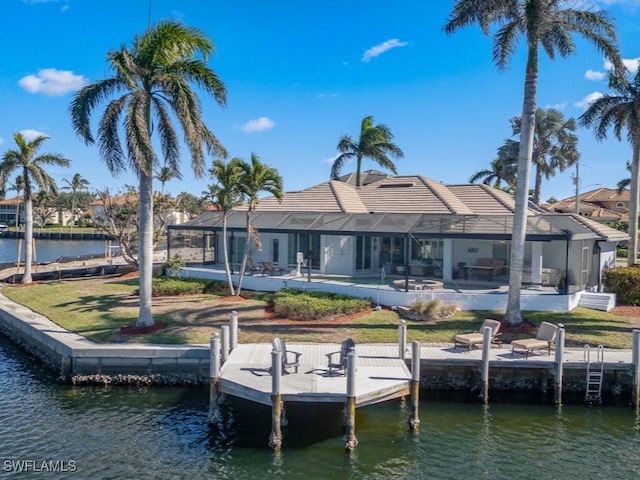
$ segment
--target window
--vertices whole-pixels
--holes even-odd
[[[367,237],[358,236],[356,239],[356,270],[364,270],[371,269],[371,261],[372,241],[372,237]]]
[[[622,209],[620,208],[625,208],[625,203],[623,202],[617,202],[616,204],[616,208]]]
[[[292,267],[296,266],[296,256],[297,252],[303,252],[304,258],[309,260],[312,269],[320,269],[320,251],[321,237],[317,234],[288,234],[288,248],[287,257],[288,265]]]
[[[277,264],[279,263],[279,239],[277,238],[273,238],[272,241],[272,263]]]

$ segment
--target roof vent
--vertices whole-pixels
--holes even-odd
[[[405,183],[388,183],[379,185],[378,188],[404,188],[411,187],[415,185],[413,182],[409,182]]]

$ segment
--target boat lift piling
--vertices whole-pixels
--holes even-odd
[[[421,373],[420,368],[420,341],[412,341],[412,348],[411,371],[411,381],[410,386],[412,410],[409,422],[410,429],[415,431],[420,423],[418,411],[419,411],[419,398],[420,376]]]

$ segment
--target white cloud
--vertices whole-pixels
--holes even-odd
[[[4,142],[4,140],[1,136],[0,138],[0,144],[1,146]]]
[[[19,84],[22,88],[31,93],[41,93],[52,96],[63,95],[69,92],[78,90],[84,86],[87,82],[84,76],[76,75],[71,71],[65,70],[58,70],[54,68],[40,69],[37,75],[28,75],[19,80]]]
[[[38,137],[40,136],[44,136],[49,137],[49,135],[45,133],[36,130],[30,129],[25,129],[18,132],[23,135],[24,139],[29,142],[34,140]]]
[[[22,0],[23,2],[24,3],[32,5],[50,3],[59,3],[61,0]],[[65,12],[66,11],[70,8],[69,4],[69,0],[62,0],[62,3],[61,11]]]
[[[588,80],[599,81],[604,79],[605,78],[605,74],[604,72],[596,71],[590,69],[585,72],[585,78]]]
[[[561,102],[556,104],[547,106],[547,108],[550,108],[558,110],[564,110],[567,106],[567,102],[565,101],[566,102]]]
[[[640,60],[640,58],[634,58],[630,59],[622,59],[623,63],[627,69],[628,70],[632,73],[633,73],[637,72]],[[609,60],[605,60],[604,64],[604,68],[607,70],[611,70],[613,66],[611,62]]]
[[[595,91],[589,94],[579,101],[574,103],[574,106],[579,108],[584,109],[588,108],[591,103],[592,103],[603,96],[604,95],[600,92]]]
[[[338,158],[339,154],[332,157],[324,159],[322,162],[324,164],[328,165],[332,165],[335,161]]]
[[[267,117],[260,117],[257,119],[248,121],[247,123],[236,128],[248,133],[260,132],[274,128],[275,122]]]
[[[403,42],[396,39],[391,39],[382,43],[370,48],[366,50],[362,58],[362,62],[369,62],[373,58],[377,57],[382,54],[394,48],[401,47],[408,45],[408,42]]]

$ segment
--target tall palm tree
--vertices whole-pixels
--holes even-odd
[[[502,188],[502,182],[506,182],[507,186],[512,186],[515,182],[515,165],[509,161],[505,161],[504,157],[499,157],[491,161],[491,165],[490,169],[481,170],[473,174],[469,179],[469,183],[475,183],[479,181],[486,185],[491,185],[495,188],[500,189]]]
[[[33,252],[32,248],[33,236],[33,207],[32,203],[36,188],[42,191],[57,194],[58,190],[54,180],[44,168],[49,166],[68,167],[71,162],[59,153],[45,153],[37,156],[38,150],[49,137],[41,135],[28,143],[21,133],[16,133],[13,138],[18,148],[7,150],[0,161],[0,178],[2,182],[1,186],[4,190],[6,180],[14,171],[21,177],[24,190],[25,224],[24,240],[25,244],[25,268],[22,283],[30,283],[32,279],[32,262]]]
[[[16,192],[16,203],[15,226],[17,231],[19,228],[19,214],[20,210],[19,208],[20,204],[19,200],[21,192],[24,191],[24,180],[22,176],[17,176],[13,183],[9,184],[8,190],[12,190]]]
[[[576,45],[572,35],[578,34],[593,44],[620,72],[624,69],[616,42],[616,33],[610,17],[605,11],[588,11],[571,8],[572,3],[560,0],[457,0],[445,28],[446,33],[451,34],[464,26],[479,25],[485,35],[490,35],[490,27],[494,25],[498,27],[493,38],[493,61],[499,69],[506,69],[515,53],[518,39],[524,38],[527,48],[521,130],[511,251],[508,300],[504,322],[510,325],[520,325],[523,320],[520,305],[520,295],[524,261],[527,205],[533,146],[538,75],[538,59],[541,47],[552,60],[557,53],[563,57],[575,53]]]
[[[362,119],[361,126],[360,135],[356,143],[349,135],[344,135],[340,140],[337,147],[340,154],[334,161],[331,172],[331,178],[336,179],[340,176],[340,172],[344,164],[347,160],[356,159],[356,186],[361,186],[360,173],[361,175],[361,166],[363,158],[370,158],[382,167],[390,170],[397,175],[397,169],[391,158],[399,159],[404,156],[403,152],[397,145],[392,142],[393,136],[389,127],[383,124],[374,125],[374,116],[367,116]]]
[[[77,192],[81,191],[86,190],[90,183],[89,181],[82,177],[80,173],[75,173],[71,181],[65,179],[61,180],[68,185],[62,188],[64,190],[71,190],[72,196],[72,206],[71,210],[72,214],[72,226],[74,226],[76,222],[76,211],[75,209]]]
[[[535,115],[532,160],[535,169],[534,192],[533,200],[534,204],[540,204],[541,189],[543,177],[548,180],[555,175],[556,171],[562,172],[575,164],[581,158],[577,148],[578,138],[575,133],[576,127],[576,120],[572,117],[566,120],[561,112],[552,108],[547,109],[537,108]],[[510,119],[514,136],[522,134],[522,120],[520,116]]]
[[[164,188],[166,183],[172,179],[177,177],[176,172],[169,167],[163,166],[158,173],[155,178],[161,182],[161,193],[164,194]]]
[[[260,192],[266,192],[270,194],[280,201],[282,201],[283,195],[283,180],[277,169],[269,166],[261,162],[257,154],[252,153],[250,163],[240,160],[242,172],[240,183],[240,189],[247,203],[246,221],[247,231],[247,239],[244,249],[237,290],[238,295],[241,291],[241,287],[249,252],[250,243],[252,240],[260,251],[262,248],[259,235],[252,222],[252,214],[259,202],[258,196]]]
[[[234,285],[231,276],[231,271],[228,253],[227,238],[227,224],[228,216],[231,210],[242,203],[242,192],[240,188],[240,181],[242,177],[242,168],[241,159],[234,158],[227,163],[219,159],[215,160],[212,166],[209,170],[210,176],[216,180],[215,184],[208,185],[208,189],[204,194],[205,198],[211,201],[219,207],[223,213],[223,221],[222,244],[223,256],[228,285],[231,295],[235,295]]]
[[[199,30],[186,27],[176,21],[164,21],[151,27],[141,36],[135,36],[131,47],[123,46],[118,50],[108,51],[107,58],[114,76],[86,86],[76,93],[70,107],[73,127],[78,135],[89,145],[95,142],[90,127],[91,114],[101,104],[108,101],[98,125],[98,144],[102,158],[113,175],[119,175],[128,166],[138,175],[140,199],[139,205],[140,219],[139,254],[140,276],[140,305],[137,326],[143,327],[153,325],[154,321],[151,310],[151,295],[153,240],[153,183],[154,171],[160,163],[152,142],[152,133],[156,133],[165,165],[179,175],[180,141],[171,121],[177,120],[184,133],[184,141],[191,154],[191,165],[196,178],[200,178],[205,171],[204,146],[211,154],[226,155],[225,150],[203,121],[201,104],[191,84],[211,95],[222,106],[226,101],[226,88],[215,72],[207,66],[208,58],[214,50],[212,42]],[[126,137],[124,149],[119,135],[121,123]]]
[[[630,178],[625,178],[617,182],[617,193],[620,194],[626,189],[630,187],[631,182],[631,178],[629,177]],[[625,167],[628,172],[631,173],[632,167],[631,161],[627,161]]]
[[[638,216],[640,212],[640,64],[632,79],[628,79],[624,73],[612,72],[609,77],[609,87],[615,94],[606,94],[593,102],[579,119],[582,126],[594,126],[594,134],[598,140],[606,139],[608,130],[612,128],[615,136],[618,140],[622,140],[622,133],[626,130],[627,139],[631,145],[632,149],[631,172],[629,185],[630,189],[629,231],[630,239],[627,261],[629,266],[637,263],[638,247]]]

